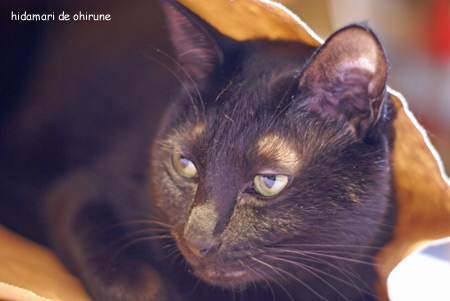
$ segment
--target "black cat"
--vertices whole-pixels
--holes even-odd
[[[65,263],[82,281],[95,300],[376,300],[372,287],[377,279],[373,260],[375,255],[391,237],[395,218],[395,210],[390,165],[393,136],[392,121],[395,117],[386,90],[387,66],[384,52],[376,36],[366,27],[354,25],[338,30],[318,49],[296,42],[259,40],[239,42],[224,36],[180,4],[173,1],[162,1],[177,59],[179,91],[161,121],[156,139],[152,139],[154,113],[135,112],[139,117],[128,126],[117,130],[108,150],[97,158],[72,167],[48,192],[43,213],[48,224],[50,243]],[[149,103],[170,102],[149,95]]]

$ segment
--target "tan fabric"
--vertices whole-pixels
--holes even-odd
[[[256,1],[248,0],[241,1],[225,0],[214,0],[210,1],[206,0],[180,0],[178,1],[194,12],[221,32],[237,40],[245,40],[258,38],[292,40],[299,40],[304,42],[313,46],[319,46],[321,42],[320,38],[295,15],[280,4],[271,1],[263,0]]]
[[[28,300],[32,301],[57,300],[89,300],[80,283],[71,275],[67,271],[52,253],[48,250],[11,232],[5,228],[0,226],[0,300]]]
[[[393,98],[397,112],[397,118],[394,123],[396,134],[393,157],[393,166],[399,204],[398,224],[393,241],[378,254],[380,281],[378,285],[378,292],[381,298],[387,299],[386,288],[386,279],[392,269],[406,256],[428,241],[450,236],[450,189],[448,179],[444,176],[438,156],[430,144],[425,133],[408,110],[406,103],[398,93],[389,90]],[[14,287],[0,283],[0,299],[13,300],[44,300],[31,293],[18,288],[24,288],[48,299],[84,300],[89,299],[78,282],[68,274],[49,252],[0,228],[0,282],[18,286]],[[321,42],[307,26],[281,6],[268,1],[246,0],[179,0],[185,5],[223,33],[239,40],[258,38],[297,40],[313,45],[318,46]]]
[[[430,241],[450,236],[450,186],[448,177],[444,175],[442,164],[435,150],[431,145],[425,132],[408,109],[405,101],[397,92],[390,90],[391,95],[395,104],[397,115],[394,125],[396,135],[393,153],[393,167],[395,184],[397,191],[399,212],[398,220],[393,241],[386,246],[383,251],[379,253],[376,260],[379,265],[378,271],[381,279],[378,285],[378,293],[386,299],[386,280],[392,269],[404,258],[422,246]]]

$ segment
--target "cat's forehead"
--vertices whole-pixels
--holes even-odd
[[[300,158],[298,150],[298,146],[290,134],[290,127],[288,122],[283,122],[273,114],[256,109],[253,116],[247,112],[223,114],[220,118],[214,118],[201,125],[201,131],[197,137],[202,137],[207,140],[205,144],[210,146],[207,151],[215,158],[218,156],[229,156],[232,161],[245,158],[251,161],[261,161],[274,163],[273,166],[286,171],[296,171],[300,166]]]
[[[205,122],[201,121],[191,122],[186,121],[183,123],[177,125],[179,126],[170,127],[164,137],[158,141],[158,144],[164,149],[171,152],[183,153],[197,143],[204,133],[205,129]]]
[[[263,157],[268,158],[277,162],[278,166],[284,170],[290,170],[294,171],[298,169],[301,161],[299,155],[298,150],[294,146],[292,142],[287,137],[283,137],[277,134],[268,134],[261,137],[256,140],[256,149],[257,157]]]

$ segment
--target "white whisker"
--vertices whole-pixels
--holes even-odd
[[[283,273],[295,280],[306,288],[315,295],[323,300],[327,299],[325,298],[304,281],[300,279],[291,273],[288,272],[282,269],[275,266],[269,264],[253,257],[252,258],[252,259],[270,268],[275,271],[280,271],[278,272]]]

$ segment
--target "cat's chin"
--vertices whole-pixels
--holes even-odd
[[[249,280],[248,278],[252,278],[248,271],[244,270],[233,270],[227,271],[222,269],[218,269],[213,267],[207,267],[203,268],[199,267],[194,269],[194,274],[199,278],[211,285],[228,289],[232,289],[234,290],[238,289],[242,289],[246,287]]]
[[[209,260],[208,261],[200,260],[190,254],[183,254],[192,271],[195,276],[209,284],[218,287],[229,289],[242,289],[246,287],[248,283],[255,280],[253,274],[248,270],[242,269],[242,267],[232,267],[221,264],[215,264]]]
[[[205,282],[211,285],[227,289],[237,290],[245,288],[249,283],[255,281],[255,274],[251,272],[252,271],[239,266],[232,266],[215,262],[215,260],[211,258],[205,258],[201,259],[196,256],[186,247],[184,243],[179,241],[178,243],[178,247],[194,275]]]

